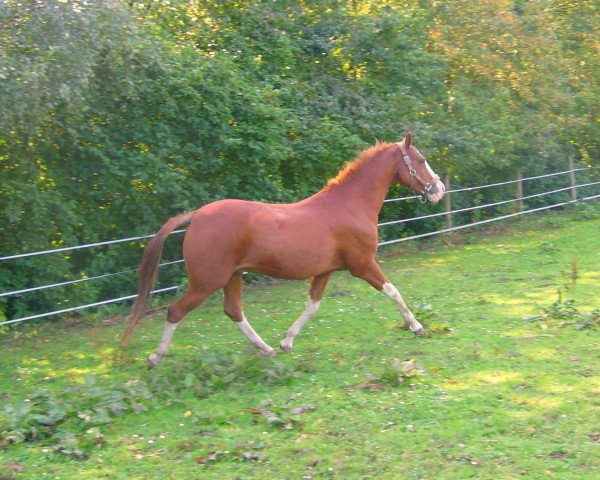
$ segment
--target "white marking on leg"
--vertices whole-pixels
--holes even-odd
[[[172,338],[177,327],[179,323],[172,323],[167,321],[164,330],[162,338],[160,344],[155,353],[151,354],[148,358],[148,364],[150,368],[154,367],[161,359],[163,357],[168,353]]]
[[[403,300],[401,295],[394,285],[388,282],[384,284],[382,290],[391,300],[395,302],[402,315],[405,320],[409,325],[411,332],[415,332],[423,330],[423,326],[418,322]]]
[[[318,309],[321,301],[316,301],[309,298],[308,302],[306,306],[305,310],[299,318],[290,328],[287,332],[287,336],[280,344],[281,348],[286,352],[291,351],[293,345],[294,339],[299,333],[301,329],[304,325],[312,316]]]
[[[263,341],[263,340],[256,332],[248,322],[244,316],[243,320],[237,323],[241,331],[245,334],[252,344],[262,351],[265,356],[275,356],[275,350]]]

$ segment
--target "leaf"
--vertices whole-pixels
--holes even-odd
[[[373,392],[376,391],[380,391],[384,389],[384,385],[375,381],[371,380],[367,380],[356,385],[357,388],[362,389],[368,390]]]
[[[263,411],[264,410],[259,408],[253,407],[250,407],[245,409],[245,410],[251,412],[249,413],[257,414],[261,414]]]
[[[201,457],[196,458],[196,463],[201,465],[207,463],[207,462],[216,460],[217,457],[215,452],[211,452]]]
[[[8,465],[8,469],[14,472],[21,472],[25,470],[25,468],[15,462],[10,462]]]
[[[312,412],[316,410],[316,406],[311,404],[307,405],[292,409],[290,413],[294,415],[299,415],[303,414],[307,412]]]
[[[283,419],[273,412],[266,409],[260,408],[250,407],[252,408],[246,408],[245,410],[250,412],[256,415],[258,414],[263,415],[266,419],[267,423],[271,425],[283,425],[287,422]]]
[[[409,378],[417,375],[418,374],[418,370],[416,366],[416,361],[415,359],[411,359],[402,363],[402,374],[405,378]]]
[[[193,374],[189,373],[187,373],[184,379],[184,385],[189,388],[193,386],[195,380],[195,376]]]
[[[267,460],[268,457],[262,452],[252,451],[243,451],[242,454],[243,459],[249,461],[262,461]]]
[[[200,465],[206,464],[207,463],[211,461],[215,461],[220,457],[226,455],[230,453],[229,451],[216,451],[214,452],[210,452],[207,454],[201,457],[196,458],[196,463]]]

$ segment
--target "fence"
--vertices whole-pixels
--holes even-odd
[[[445,228],[433,231],[379,242],[379,246],[383,246],[465,229],[531,213],[543,211],[576,203],[600,198],[600,194],[582,196],[577,194],[578,190],[599,185],[600,181],[595,181],[577,184],[575,172],[590,171],[593,167],[574,168],[570,159],[568,170],[523,178],[519,171],[517,179],[483,185],[454,189],[450,188],[450,178],[448,174],[445,179],[447,190],[444,203],[444,211],[410,218],[400,219],[378,223],[378,227],[383,227],[445,216]],[[516,197],[504,200],[452,210],[452,200],[456,194],[503,186],[512,184],[516,185]],[[0,261],[60,253],[151,238],[153,234],[80,245],[0,257]],[[95,307],[122,302],[135,298],[136,294],[125,296],[53,311],[40,313],[0,322],[0,325],[14,324],[55,315],[63,314]],[[71,280],[0,293],[0,298],[33,293],[38,291],[72,285],[84,282],[89,282],[134,272],[134,269]],[[465,224],[453,226],[453,215],[478,210],[511,204],[515,205],[515,212]],[[568,186],[523,196],[523,183],[540,179],[568,175]],[[570,192],[570,200],[551,204],[536,208],[524,209],[524,200],[543,197],[562,192]],[[384,203],[400,202],[418,199],[418,195],[386,199]],[[155,294],[177,291],[178,285],[154,290]],[[163,266],[182,263],[182,259],[159,264]],[[175,230],[172,234],[182,233],[186,230]]]

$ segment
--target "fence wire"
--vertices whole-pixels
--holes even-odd
[[[93,243],[68,247],[63,247],[59,248],[27,253],[13,255],[0,257],[0,261],[31,257],[40,255],[71,251],[75,250],[108,245],[146,239],[154,237],[157,234],[150,234],[146,235],[126,238]],[[179,230],[174,230],[170,235],[185,232],[184,228]]]
[[[442,229],[435,231],[401,238],[378,243],[379,246],[383,246],[410,240],[422,238],[443,233],[447,233],[493,222],[530,213],[537,212],[571,204],[577,203],[581,201],[586,201],[600,198],[600,194],[598,195],[584,197],[576,200],[572,200],[551,205],[517,212],[467,224],[449,228]]]
[[[93,303],[44,313],[1,322],[0,325],[5,325],[17,323],[59,314],[67,313],[88,308],[119,302],[135,298],[138,295],[136,294],[126,296]],[[177,290],[179,286],[173,286],[159,289],[152,292],[154,294]]]
[[[543,211],[584,201],[599,199],[600,195],[592,195],[586,197],[521,211],[467,224],[381,242],[377,245],[384,246],[460,230],[531,213]],[[476,210],[520,201],[600,184],[600,180],[579,185],[566,187],[507,200],[415,217],[378,223],[378,227],[386,226]],[[17,259],[108,245],[152,238],[155,234],[146,235],[40,251],[0,257],[0,261]],[[20,318],[3,321],[0,325],[8,325],[32,320],[120,302],[136,298],[136,294],[58,310],[31,315]],[[28,293],[102,279],[137,272],[137,268],[124,271],[104,274],[100,275],[0,293],[0,298]],[[520,179],[470,187],[448,190],[446,194],[471,191],[516,183],[520,181],[525,181],[551,177],[590,169],[592,167],[584,167],[547,174],[533,176]],[[417,199],[420,195],[402,197],[387,199],[383,203]],[[153,294],[172,292],[179,289],[178,285],[154,290]],[[160,266],[164,266],[182,263],[183,259],[161,263]],[[175,234],[185,232],[185,228],[171,233]]]
[[[458,213],[461,213],[505,204],[512,203],[556,193],[568,191],[574,188],[570,186],[562,188],[512,199],[505,200],[481,205],[454,210],[447,211],[421,216],[378,223],[378,227],[404,223],[430,218]],[[581,188],[594,185],[600,184],[600,180],[596,182],[590,182],[585,184],[577,185],[577,188]]]
[[[597,167],[591,167],[582,167],[559,172],[528,177],[513,180],[494,183],[470,187],[466,187],[452,190],[447,190],[446,194],[471,191],[517,183],[521,181],[525,181],[538,179],[573,173],[578,171],[589,170]],[[384,203],[416,199],[420,197],[420,195],[414,195],[412,196],[408,196],[388,199],[384,199]]]
[[[34,287],[2,293],[0,293],[0,298],[6,296],[14,296],[20,294],[28,293],[36,291],[60,287],[80,283],[101,279],[139,271],[137,268],[123,271],[95,276],[78,279],[62,282]],[[184,259],[160,263],[159,267],[175,264],[183,263]]]

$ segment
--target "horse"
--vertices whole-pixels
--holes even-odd
[[[123,349],[127,346],[134,330],[146,312],[155,283],[164,241],[173,230],[182,225],[188,225],[183,242],[183,255],[189,282],[186,291],[168,307],[163,336],[157,349],[148,358],[148,368],[153,368],[167,354],[176,328],[185,315],[198,306],[209,296],[220,289],[224,291],[224,312],[266,357],[277,354],[250,325],[242,309],[242,272],[252,272],[282,279],[310,280],[309,298],[303,313],[287,332],[286,338],[280,342],[280,348],[288,354],[302,327],[318,309],[330,276],[336,271],[347,270],[354,276],[365,281],[391,299],[397,306],[407,325],[414,334],[423,335],[426,331],[408,308],[398,290],[385,276],[375,258],[378,246],[378,215],[390,186],[399,182],[418,193],[423,201],[437,202],[445,195],[444,185],[412,142],[410,131],[401,142],[393,143],[378,142],[346,166],[317,193],[299,202],[287,204],[273,204],[233,199],[226,199],[207,204],[196,210],[179,214],[169,219],[149,242],[145,249],[139,270],[139,287],[121,343]]]

